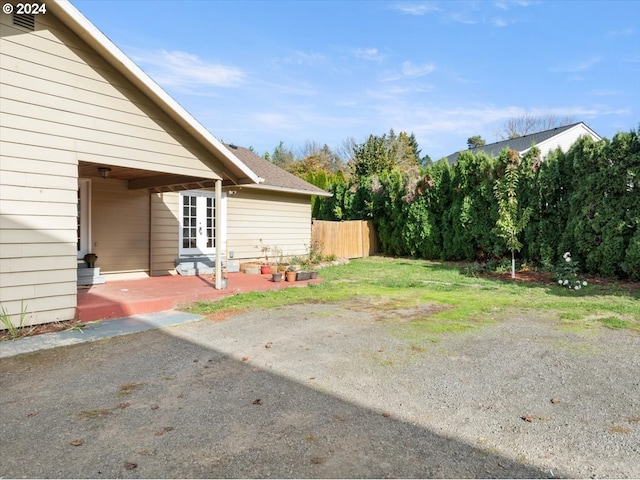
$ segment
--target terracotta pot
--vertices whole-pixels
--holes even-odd
[[[292,272],[287,271],[289,272],[286,272],[286,281],[291,282],[295,282],[296,280],[297,272],[294,271]]]
[[[270,270],[270,266],[268,265],[262,265],[261,268],[261,273],[263,274],[267,274],[271,273]]]

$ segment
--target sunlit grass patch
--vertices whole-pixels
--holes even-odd
[[[613,329],[617,330],[622,329],[639,329],[639,327],[636,323],[635,325],[630,321],[625,320],[617,317],[607,317],[603,318],[598,318],[597,321],[609,329]]]
[[[461,320],[451,320],[432,317],[413,321],[394,330],[395,334],[405,339],[419,341],[432,341],[434,336],[450,333],[459,333],[483,327],[494,322],[489,321]]]
[[[462,331],[493,323],[505,315],[517,315],[525,311],[538,317],[559,320],[564,328],[588,329],[600,326],[617,329],[639,329],[640,313],[639,292],[627,290],[618,285],[598,285],[572,293],[553,284],[519,282],[465,275],[459,264],[387,257],[370,257],[351,261],[347,264],[322,268],[319,275],[325,281],[320,284],[312,284],[305,288],[291,288],[274,291],[239,294],[217,302],[200,302],[190,306],[189,311],[200,314],[209,314],[223,310],[242,310],[260,308],[271,308],[294,304],[332,304],[359,312],[369,312],[391,324],[418,322],[413,328],[415,335]],[[420,311],[425,304],[438,307],[427,311]],[[595,318],[619,319],[594,323]]]

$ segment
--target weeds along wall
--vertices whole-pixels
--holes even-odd
[[[583,136],[568,152],[556,151],[541,160],[533,148],[518,161],[517,203],[520,209],[530,209],[527,223],[517,236],[522,246],[518,254],[519,259],[550,269],[561,260],[563,252],[570,251],[583,272],[640,281],[640,142],[637,129],[596,142]],[[408,255],[428,259],[482,261],[510,256],[510,250],[496,227],[499,211],[494,188],[503,177],[510,160],[509,153],[506,149],[496,159],[481,153],[462,152],[456,164],[450,165],[443,160],[419,171],[401,173],[398,169],[387,170],[375,175],[349,180],[339,177],[329,179],[326,186],[333,193],[333,197],[317,199],[314,204],[314,216],[321,220],[373,219],[382,253],[400,256]]]

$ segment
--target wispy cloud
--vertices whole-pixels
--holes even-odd
[[[523,0],[500,0],[493,3],[496,7],[503,10],[507,10],[514,6],[521,7],[528,7],[533,5],[541,3],[537,1]]]
[[[495,18],[493,18],[490,23],[494,26],[499,27],[504,27],[508,26],[509,23],[505,20],[501,18],[497,17]]]
[[[378,101],[382,100],[387,101],[396,101],[402,98],[407,98],[408,96],[427,93],[432,91],[436,88],[430,84],[414,84],[410,85],[397,85],[391,86],[385,85],[385,87],[377,89],[369,89],[365,90],[366,98]]]
[[[453,13],[449,18],[455,22],[464,24],[473,25],[479,23],[479,20],[476,18],[472,18],[467,15],[460,13]]]
[[[407,61],[402,63],[402,72],[403,76],[408,77],[420,77],[429,74],[434,71],[435,68],[433,64],[429,64],[417,65],[411,62]]]
[[[297,122],[291,115],[275,112],[256,112],[249,114],[249,118],[252,120],[256,127],[267,127],[278,130],[292,130],[296,128]]]
[[[599,57],[594,57],[578,63],[557,66],[550,69],[550,71],[557,72],[580,72],[589,70],[601,61]]]
[[[388,73],[380,79],[384,82],[390,82],[405,79],[418,78],[432,73],[435,69],[435,65],[430,63],[424,64],[416,64],[406,61],[401,64],[399,71],[392,72]]]
[[[212,87],[236,87],[243,83],[246,75],[239,67],[210,63],[202,60],[196,55],[187,52],[160,50],[148,52],[139,52],[133,56],[134,61],[146,69],[156,82],[166,87],[189,89],[206,86]]]
[[[402,13],[410,15],[421,16],[431,12],[437,12],[442,10],[435,5],[430,2],[414,2],[410,3],[406,2],[407,3],[397,3],[393,5],[393,9]]]
[[[374,61],[378,62],[383,60],[386,56],[379,51],[375,48],[359,48],[352,51],[353,55],[358,58],[370,61]]]
[[[326,55],[316,52],[306,52],[298,50],[294,50],[289,56],[280,60],[284,63],[298,65],[304,65],[313,66],[325,63],[327,59]]]
[[[635,34],[636,30],[632,28],[625,28],[627,29],[613,30],[606,33],[610,36],[630,36]]]
[[[591,94],[597,96],[613,96],[618,95],[622,92],[614,90],[593,90],[592,89]]]

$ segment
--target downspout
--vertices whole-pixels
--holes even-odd
[[[215,289],[222,290],[222,266],[221,262],[222,256],[221,232],[222,226],[222,216],[221,212],[222,204],[222,180],[218,178],[215,182],[215,217],[214,221],[215,225],[215,246],[216,244],[215,253]]]

